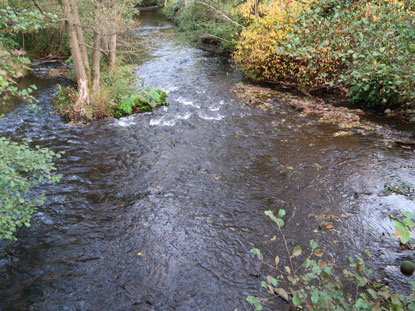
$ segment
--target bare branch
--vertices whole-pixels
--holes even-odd
[[[37,9],[44,15],[45,13],[44,12],[37,3],[36,0],[32,0],[32,1]]]
[[[232,41],[222,38],[221,37],[210,34],[204,33],[199,33],[202,35],[206,37],[210,37],[216,39],[227,42],[232,43]]]
[[[240,24],[233,20],[222,12],[217,9],[214,7],[213,6],[201,1],[195,1],[194,3],[202,4],[203,5],[208,7],[212,9],[218,13],[224,18],[234,24],[240,27],[245,28],[247,28],[246,27]]]

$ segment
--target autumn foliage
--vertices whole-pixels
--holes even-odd
[[[400,107],[410,110],[414,108],[415,100],[415,47],[414,43],[415,33],[414,4],[407,0],[362,0],[358,1],[328,0],[301,1],[295,0],[288,2],[278,1],[256,5],[255,1],[249,1],[238,8],[239,14],[244,18],[246,27],[242,32],[234,53],[234,59],[251,79],[289,84],[307,92],[322,89],[334,88],[340,90],[353,101],[379,107]]]

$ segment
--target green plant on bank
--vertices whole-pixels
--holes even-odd
[[[34,34],[47,24],[47,21],[52,21],[56,19],[56,16],[52,14],[42,14],[41,12],[28,10],[23,8],[6,5],[0,8],[0,99],[4,103],[12,96],[16,96],[26,101],[33,101],[34,99],[31,94],[36,87],[32,86],[20,90],[16,81],[23,77],[30,68],[30,59],[26,57],[23,49],[18,50],[19,44],[15,41],[16,37],[30,32]]]
[[[45,179],[55,183],[60,177],[54,174],[55,168],[52,160],[62,155],[38,146],[34,149],[30,148],[27,141],[22,143],[12,142],[4,137],[0,137],[0,239],[12,240],[16,239],[13,235],[17,228],[24,226],[30,226],[30,217],[36,209],[44,200],[44,194],[33,195],[32,188]],[[14,39],[17,34],[21,34],[31,31],[36,33],[44,24],[45,15],[53,19],[53,16],[5,5],[0,7],[0,104],[7,104],[11,97],[17,97],[30,104],[35,100],[32,94],[36,88],[34,85],[23,89],[19,88],[16,81],[24,76],[25,72],[29,69],[30,60],[24,56],[24,50],[15,50],[18,46]]]
[[[146,88],[134,92],[130,92],[122,97],[119,104],[115,108],[115,112],[114,116],[118,118],[127,115],[134,113],[146,112],[150,112],[156,107],[164,105],[168,105],[166,100],[167,96],[165,92],[160,90],[156,88]]]
[[[30,227],[30,216],[35,212],[37,207],[42,204],[45,198],[43,193],[36,196],[32,195],[32,188],[39,183],[46,179],[56,183],[61,177],[53,173],[56,169],[53,163],[53,159],[62,157],[60,153],[56,153],[46,148],[41,148],[37,145],[35,150],[29,147],[28,142],[24,142],[20,144],[10,141],[1,136],[0,141],[0,239],[15,240],[13,233],[20,227],[25,226]]]
[[[19,88],[17,81],[22,78],[30,68],[30,60],[25,57],[13,57],[9,51],[3,50],[0,41],[0,104],[4,104],[12,97],[18,97],[28,102],[33,102],[34,98],[32,95],[33,90],[37,87],[33,85],[23,89]]]
[[[293,57],[306,64],[305,81],[299,81],[305,85],[310,78],[314,79],[311,86],[342,86],[348,89],[349,97],[352,101],[385,108],[400,106],[406,108],[411,108],[415,102],[415,95],[413,91],[415,83],[415,67],[413,63],[415,59],[414,30],[415,22],[413,17],[414,13],[409,0],[398,1],[394,0],[345,1],[341,0],[323,0],[313,2],[308,8],[295,17],[296,21],[291,32],[287,36],[287,41],[277,49],[280,53]]]
[[[73,108],[73,103],[75,102],[78,95],[76,90],[72,87],[68,86],[64,88],[59,84],[57,86],[58,89],[53,100],[53,104],[54,104],[57,110],[57,111],[61,116],[66,117],[66,116],[70,119],[69,117]]]
[[[239,19],[237,15],[233,13],[233,8],[237,6],[237,1],[220,2],[200,1],[189,2],[188,8],[184,8],[184,0],[175,0],[168,2],[164,12],[168,18],[178,25],[180,31],[185,35],[186,39],[196,46],[201,48],[208,47],[214,47],[219,53],[231,53],[235,47],[235,41],[241,29],[237,24],[231,22],[223,16],[225,15],[237,21]]]
[[[237,42],[234,59],[251,79],[286,84],[306,92],[330,89],[338,89],[351,101],[361,105],[381,109],[398,107],[410,113],[415,111],[415,35],[414,2],[409,0],[359,0],[355,1],[335,0],[297,0],[287,1],[260,2],[257,16],[253,13],[255,2],[246,2],[248,10],[242,6],[241,12],[247,22]]]
[[[105,117],[115,117],[117,118],[134,113],[149,112],[159,106],[168,105],[166,100],[167,94],[161,90],[154,88],[139,89],[135,90],[137,78],[132,71],[130,66],[118,66],[113,74],[109,74],[107,71],[102,73],[102,87],[99,95],[92,98],[92,102],[86,108],[86,115],[90,120]],[[63,88],[58,85],[58,90],[55,95],[53,102],[59,114],[69,120],[74,120],[74,104],[78,96],[77,90],[70,86]]]
[[[279,297],[293,305],[297,310],[336,310],[341,311],[368,310],[389,310],[393,311],[404,310],[415,310],[415,282],[411,282],[412,290],[410,295],[402,295],[394,293],[388,286],[371,280],[370,276],[373,272],[365,267],[365,261],[361,258],[355,258],[348,257],[350,264],[350,269],[343,269],[343,282],[337,274],[334,262],[326,262],[322,260],[324,253],[315,240],[310,240],[310,251],[305,255],[300,246],[295,246],[290,252],[283,230],[285,223],[283,219],[286,213],[284,209],[279,209],[277,218],[271,210],[264,213],[276,224],[287,254],[287,264],[283,265],[279,256],[276,256],[273,264],[267,264],[258,248],[250,249],[260,260],[274,271],[275,275],[268,275],[265,280],[261,282],[261,286],[266,289],[271,296],[267,298],[249,296],[245,299],[255,306],[255,310],[263,310],[262,304],[275,297]],[[295,260],[302,257],[302,264],[297,265]],[[346,292],[346,288],[352,288],[352,292]]]
[[[413,238],[415,237],[415,225],[414,223],[415,215],[408,211],[404,212],[400,212],[400,216],[399,218],[392,215],[389,216],[390,219],[395,229],[395,233],[394,237],[399,238],[400,242],[409,246],[410,248],[412,243],[408,243],[411,241],[413,242]]]

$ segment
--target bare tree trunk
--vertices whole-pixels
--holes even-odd
[[[115,33],[116,34],[112,34],[110,38],[110,44],[109,48],[110,52],[110,73],[113,73],[115,69],[116,57],[117,39],[117,34]]]
[[[109,47],[108,34],[107,36],[108,31],[107,30],[103,30],[104,32],[101,41],[101,47],[102,51],[101,51],[105,56],[108,61],[109,61]]]
[[[58,56],[62,51],[63,43],[64,39],[65,23],[62,23],[59,27],[59,41],[56,53]]]
[[[88,84],[88,79],[85,68],[83,60],[81,55],[81,51],[78,40],[74,24],[75,24],[75,20],[72,14],[73,11],[78,9],[75,5],[72,9],[70,3],[71,0],[60,0],[64,10],[65,18],[65,24],[67,32],[72,56],[75,69],[76,76],[78,87],[78,97],[74,105],[74,109],[77,116],[84,117],[85,113],[84,105],[90,103],[90,100]]]
[[[188,6],[188,0],[184,0],[184,4],[185,10]]]
[[[102,35],[101,30],[99,30],[94,32],[93,52],[92,55],[92,90],[94,94],[97,94],[100,90],[100,59],[101,53],[100,51],[101,47]]]
[[[74,1],[76,0],[69,0],[72,8],[72,13],[74,21],[75,29],[78,41],[80,48],[82,59],[86,72],[87,76],[90,77],[90,72],[88,56],[85,42],[83,30],[81,25],[82,25],[80,20],[76,2]]]
[[[101,55],[102,35],[102,30],[103,28],[101,23],[101,19],[99,15],[99,11],[101,8],[101,0],[97,0],[95,6],[95,25],[93,42],[92,61],[92,89],[94,96],[101,90],[100,83],[100,59]]]
[[[113,73],[115,69],[116,58],[117,40],[117,20],[116,22],[118,11],[117,13],[116,0],[112,0],[113,19],[111,23],[111,27],[110,31],[112,32],[110,37],[109,48],[110,58],[110,62],[109,73]]]

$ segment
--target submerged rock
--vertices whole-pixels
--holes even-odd
[[[411,276],[414,273],[415,269],[415,265],[410,261],[406,260],[404,261],[403,261],[400,267],[400,271],[405,275],[407,276]]]

